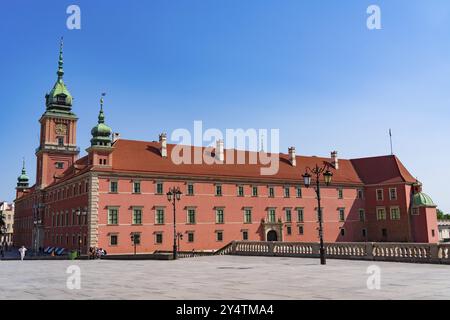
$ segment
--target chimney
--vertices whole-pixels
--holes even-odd
[[[291,147],[287,150],[289,150],[289,160],[292,166],[295,167],[296,165],[296,151],[295,147]]]
[[[331,151],[331,162],[337,171],[339,169],[338,154],[338,152],[337,151],[333,151],[332,153]]]
[[[216,143],[215,155],[216,159],[222,162],[224,161],[224,141],[222,140],[217,140]]]
[[[159,141],[161,145],[161,151],[160,149],[161,155],[164,158],[168,157],[167,156],[167,134],[165,133],[161,133],[159,137]]]
[[[112,143],[114,143],[118,140],[120,139],[120,133],[115,132],[114,134],[113,132],[113,136]]]

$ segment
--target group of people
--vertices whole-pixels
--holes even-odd
[[[92,259],[100,259],[104,256],[106,256],[107,252],[103,248],[91,247],[90,246],[89,253],[89,258]]]

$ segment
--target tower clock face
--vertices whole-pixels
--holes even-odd
[[[67,133],[67,126],[64,124],[57,124],[55,128],[55,131],[57,135],[66,135]]]

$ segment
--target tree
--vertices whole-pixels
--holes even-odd
[[[442,210],[438,209],[437,210],[437,216],[438,220],[441,220],[450,219],[450,214],[444,214],[444,212]]]

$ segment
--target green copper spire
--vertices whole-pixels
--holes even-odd
[[[50,92],[46,96],[46,100],[47,112],[60,114],[73,115],[71,108],[73,99],[65,84],[63,80],[64,73],[63,64],[64,66],[63,53],[63,47],[64,45],[63,38],[61,38],[59,54],[58,66],[57,75],[57,80],[54,86]]]
[[[57,73],[58,77],[58,81],[61,81],[63,77],[64,73],[63,66],[64,63],[63,58],[63,37],[61,37],[60,47],[59,60],[59,67]]]
[[[104,100],[103,97],[107,94],[103,93],[100,100],[100,110],[98,118],[98,123],[91,131],[92,137],[91,142],[91,146],[100,146],[111,147],[112,139],[111,140],[112,129],[105,124],[105,117],[103,109]]]
[[[23,158],[23,162],[22,173],[18,178],[17,187],[20,188],[28,188],[29,186],[29,178],[26,173],[25,165],[25,161]]]

